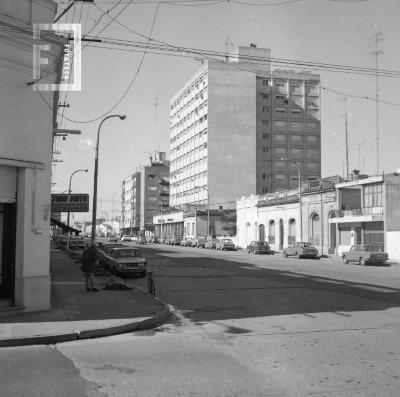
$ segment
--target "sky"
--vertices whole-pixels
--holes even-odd
[[[113,0],[96,0],[95,5],[77,3],[59,22],[81,23],[83,32],[87,33],[97,23],[90,36],[146,42],[144,38],[131,31],[153,38],[177,46],[216,51],[232,51],[237,45],[248,46],[251,42],[262,48],[270,48],[272,57],[336,64],[375,68],[375,34],[381,32],[379,68],[400,71],[400,1],[394,0],[237,0],[241,2],[192,0],[172,2]],[[62,95],[62,101],[69,105],[59,112],[70,120],[59,117],[59,127],[82,130],[82,135],[56,139],[57,162],[53,168],[53,192],[67,191],[70,176],[76,169],[89,169],[87,173],[76,173],[72,180],[72,192],[92,194],[96,135],[101,119],[110,114],[126,114],[125,122],[113,117],[102,125],[100,139],[98,197],[98,215],[109,216],[119,214],[121,206],[121,181],[147,163],[150,155],[156,150],[165,151],[169,159],[169,102],[173,96],[201,66],[200,60],[164,55],[146,54],[142,61],[142,53],[103,48],[97,43],[82,49],[82,88],[80,92],[70,92]],[[312,71],[321,75],[321,92],[322,177],[345,173],[345,116],[344,95],[334,94],[330,89],[361,98],[347,99],[350,170],[358,169],[367,174],[376,174],[376,102],[365,98],[375,98],[376,84],[374,76],[321,71]],[[400,129],[397,116],[400,111],[400,78],[379,77],[380,100],[394,105],[380,103],[379,108],[380,154],[380,171],[393,172],[400,168]],[[115,16],[122,11],[116,19],[131,30],[111,21],[101,10],[108,10],[117,4],[108,14]],[[90,214],[75,214],[75,219],[90,219]],[[69,2],[60,0],[60,9],[64,9]],[[123,97],[111,113],[106,112]],[[131,87],[123,98],[124,93],[131,82]],[[291,66],[292,71],[304,69]],[[285,68],[272,64],[273,69]],[[93,119],[98,119],[93,122],[81,123]]]

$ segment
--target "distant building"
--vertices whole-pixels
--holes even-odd
[[[0,90],[2,97],[0,109],[0,286],[0,307],[14,306],[26,311],[46,310],[50,308],[50,289],[51,285],[49,231],[50,227],[51,177],[53,138],[53,131],[57,128],[56,117],[59,92],[48,91],[36,92],[29,83],[33,81],[32,65],[33,43],[41,46],[48,45],[48,49],[41,56],[48,59],[48,65],[42,65],[42,77],[40,83],[53,84],[60,84],[64,39],[50,32],[41,35],[39,40],[33,41],[32,25],[37,24],[49,24],[53,23],[57,8],[57,3],[49,0],[20,0],[18,1],[0,1],[0,23],[2,27],[0,31]]]
[[[208,60],[171,100],[170,120],[171,128],[170,145],[171,167],[170,205],[181,207],[186,204],[201,204],[216,208],[234,208],[236,198],[250,194],[260,194],[294,188],[298,185],[298,167],[282,158],[297,162],[304,181],[319,179],[321,175],[320,78],[314,74],[279,70],[270,72],[270,50],[253,47],[238,47],[236,55],[223,62]],[[253,61],[252,57],[262,57],[266,62]]]
[[[154,232],[153,220],[153,216],[169,206],[169,161],[167,160],[164,152],[157,152],[154,158],[150,158],[150,163],[139,171],[126,178],[122,182],[121,207],[121,233],[126,234],[145,234]]]

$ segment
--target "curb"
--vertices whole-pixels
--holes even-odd
[[[5,340],[0,340],[0,347],[10,347],[34,345],[46,345],[73,341],[87,339],[110,336],[120,334],[141,330],[146,330],[157,327],[166,321],[172,313],[169,305],[156,298],[154,298],[165,306],[162,311],[154,316],[141,321],[112,327],[97,329],[82,331],[77,330],[77,331],[70,333],[54,335],[38,336],[7,339]]]

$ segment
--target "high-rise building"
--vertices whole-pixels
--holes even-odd
[[[150,157],[149,165],[141,167],[141,170],[129,176],[122,181],[121,207],[121,232],[124,234],[139,234],[139,231],[151,231],[154,229],[153,222],[153,216],[159,213],[161,209],[169,206],[169,160],[166,160],[165,152],[156,152],[155,157]]]
[[[200,69],[171,100],[170,121],[171,182],[170,201],[172,206],[182,206],[186,204],[208,204],[212,207],[234,207],[235,199],[250,194],[260,194],[294,188],[298,185],[298,171],[303,181],[317,179],[321,177],[320,77],[308,72],[299,72],[270,69],[270,50],[253,46],[239,47],[236,54],[225,61],[207,61]]]

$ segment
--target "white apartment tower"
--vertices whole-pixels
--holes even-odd
[[[199,70],[171,100],[170,126],[171,130],[170,144],[171,164],[170,206],[181,206],[188,204],[208,204],[212,207],[234,208],[236,199],[248,194],[259,194],[294,188],[298,185],[298,165],[302,181],[319,179],[321,175],[320,81],[319,76],[311,73],[278,70],[270,71],[270,50],[253,46],[238,48],[236,55],[224,62],[208,60]]]

